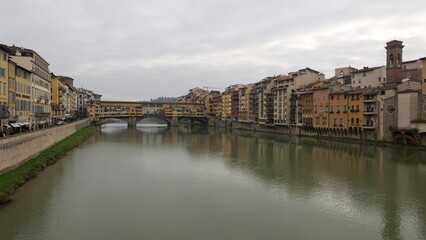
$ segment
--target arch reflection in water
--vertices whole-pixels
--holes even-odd
[[[138,121],[136,126],[139,128],[162,128],[166,127],[166,129],[168,125],[166,121],[161,119],[155,118],[148,118]]]

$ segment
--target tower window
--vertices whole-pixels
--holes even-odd
[[[394,57],[393,59],[393,54],[390,54],[389,59],[389,65],[393,65]]]

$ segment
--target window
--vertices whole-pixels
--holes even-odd
[[[344,126],[344,119],[342,118],[340,118],[340,125],[343,126]]]
[[[363,72],[363,77],[366,77],[366,72]]]
[[[386,109],[388,113],[392,113],[396,111],[395,107],[392,105],[388,105]]]
[[[334,125],[337,125],[337,118],[334,118]]]
[[[340,105],[337,105],[337,113],[340,113]]]

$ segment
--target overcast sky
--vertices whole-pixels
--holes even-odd
[[[267,76],[283,74],[307,67],[320,71],[331,77],[334,73],[334,68],[351,65],[357,67],[385,65],[385,42],[395,39],[402,40],[405,46],[403,60],[410,60],[426,56],[426,10],[423,0],[414,1],[372,0],[323,0],[276,1],[272,0],[255,1],[251,0],[173,0],[167,1],[121,0],[1,0],[0,43],[21,46],[35,50],[50,63],[50,70],[57,75],[66,75],[75,79],[74,86],[87,88],[104,95],[104,100],[146,100],[160,96],[178,96],[186,94],[192,87],[214,87],[222,91],[229,85],[239,83],[244,84],[256,82]]]

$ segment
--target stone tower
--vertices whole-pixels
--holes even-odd
[[[402,49],[405,47],[402,45],[402,41],[394,40],[393,41],[387,42],[387,46],[384,48],[388,51],[386,51],[386,79],[387,77],[386,83],[389,84],[398,84],[402,82]]]

